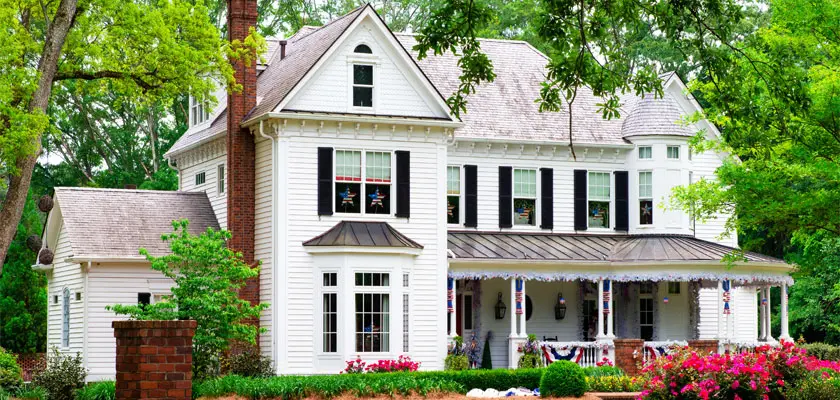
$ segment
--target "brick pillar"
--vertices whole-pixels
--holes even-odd
[[[644,340],[640,339],[614,339],[615,355],[615,365],[623,370],[626,375],[635,376],[639,374],[640,370],[640,365],[643,360]]]
[[[719,350],[719,341],[715,339],[709,340],[687,340],[688,346],[699,354],[704,355],[713,354],[717,354]]]
[[[140,399],[192,400],[192,341],[196,327],[196,321],[113,321],[112,325],[116,339],[116,400]]]
[[[255,260],[255,139],[249,130],[239,127],[248,114],[256,105],[256,82],[257,74],[255,61],[247,64],[240,60],[233,62],[236,83],[242,86],[242,91],[228,94],[227,115],[227,164],[228,168],[227,191],[227,228],[233,235],[228,244],[230,248],[242,253],[245,262],[253,265]],[[242,41],[248,36],[250,27],[255,27],[257,23],[257,0],[227,0],[228,10],[228,27],[229,39]],[[240,292],[240,297],[254,304],[259,303],[259,276],[248,281],[246,285]]]

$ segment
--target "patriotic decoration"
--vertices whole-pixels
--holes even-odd
[[[453,217],[453,211],[455,207],[453,204],[452,206],[448,199],[447,202],[447,214],[449,217]]]
[[[539,272],[487,270],[472,270],[468,272],[454,272],[450,271],[448,275],[457,279],[479,279],[483,280],[494,279],[508,280],[514,278],[522,278],[530,281],[551,282],[597,281],[603,279],[608,279],[618,282],[629,282],[648,281],[655,282],[678,281],[720,281],[726,279],[740,284],[757,286],[759,284],[768,284],[779,285],[783,284],[792,285],[794,281],[789,275],[776,275],[768,273],[758,273],[740,274],[729,272],[652,272],[618,271],[607,273],[594,273],[585,271]]]
[[[384,206],[383,201],[385,199],[386,195],[381,193],[379,189],[379,187],[377,187],[374,193],[369,194],[368,196],[371,200],[370,206],[373,207],[382,207]]]
[[[724,305],[723,314],[727,315],[731,314],[730,304],[731,298],[730,287],[731,289],[731,284],[729,280],[723,280],[722,284],[723,292],[723,297]]]
[[[528,219],[532,209],[527,207],[520,207],[515,210],[515,211],[520,217],[524,219]]]
[[[610,286],[610,280],[604,280],[603,283],[603,312],[606,315],[610,314],[610,310],[609,306],[611,297]]]
[[[668,355],[675,350],[688,345],[687,341],[669,341],[665,342],[647,342],[644,347],[645,356],[647,356],[646,361],[652,361],[659,357]]]
[[[645,203],[642,207],[641,205],[641,211],[643,216],[648,216],[652,214],[652,208],[649,203]]]
[[[447,287],[447,309],[449,313],[453,313],[454,311],[454,279],[452,278],[448,278]]]
[[[523,314],[523,309],[522,305],[523,301],[523,279],[516,279],[516,289],[515,293],[516,309],[516,314]]]
[[[354,199],[357,194],[353,192],[351,192],[350,187],[348,184],[344,192],[339,193],[339,195],[342,199],[342,201],[341,205],[346,207],[347,206],[353,207],[354,203]]]
[[[767,302],[767,298],[762,298],[761,302],[763,306],[766,306],[768,301]]]
[[[584,354],[584,348],[577,346],[565,346],[558,349],[553,346],[543,344],[541,347],[546,364],[549,365],[556,361],[562,360],[571,361],[579,364]]]
[[[667,304],[669,303],[669,299],[668,297],[664,297],[663,299],[663,303]]]

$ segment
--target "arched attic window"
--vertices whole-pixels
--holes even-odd
[[[361,45],[356,46],[354,50],[354,53],[372,54],[372,51],[370,47],[364,44],[359,44]]]

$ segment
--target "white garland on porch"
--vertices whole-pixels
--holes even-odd
[[[481,271],[459,272],[449,271],[449,277],[460,279],[523,279],[537,281],[558,281],[569,282],[578,280],[591,281],[606,279],[618,282],[649,281],[655,282],[668,281],[692,281],[701,280],[718,281],[726,279],[742,285],[769,284],[782,284],[793,285],[793,278],[787,275],[718,273],[714,272],[688,273],[654,273],[616,272],[608,274],[582,273],[559,272],[547,273],[525,272],[491,271]]]
[[[610,343],[602,341],[601,342],[595,341],[582,341],[562,342],[544,341],[539,342],[540,346],[545,346],[554,348],[560,350],[568,348],[595,348],[602,349],[611,347]]]

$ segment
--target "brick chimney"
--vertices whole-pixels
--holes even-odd
[[[255,62],[248,65],[241,61],[237,61],[233,63],[235,71],[235,81],[243,87],[240,92],[228,94],[227,113],[227,163],[228,167],[227,192],[227,229],[233,234],[228,246],[242,253],[246,262],[252,265],[255,261],[255,142],[254,135],[240,125],[246,116],[256,105],[256,84],[257,74]],[[243,41],[249,33],[249,28],[257,25],[257,0],[227,0],[228,10],[228,33],[230,41],[237,40]],[[259,303],[259,278],[254,278],[240,291],[240,297],[254,304]]]

